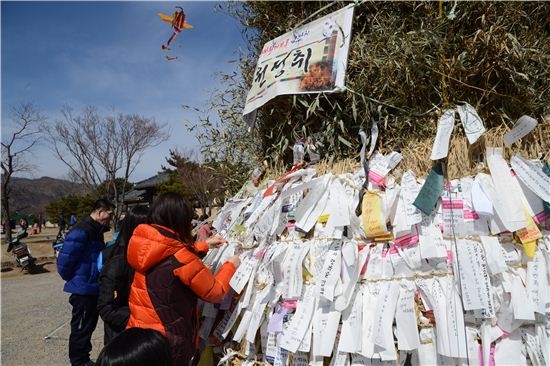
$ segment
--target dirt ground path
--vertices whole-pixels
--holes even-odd
[[[62,290],[64,282],[55,271],[55,261],[39,261],[40,274],[22,274],[18,268],[5,272],[6,268],[2,271],[1,280],[1,365],[68,365],[68,340],[70,332],[70,326],[71,308],[68,302],[69,295]],[[103,344],[103,325],[101,318],[92,338],[92,360],[96,359]],[[48,340],[43,339],[57,328],[59,328]]]

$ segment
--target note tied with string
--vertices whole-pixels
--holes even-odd
[[[388,234],[385,222],[385,217],[382,211],[382,203],[380,197],[374,192],[369,191],[364,193],[362,204],[362,219],[365,231],[368,237],[384,236]]]
[[[429,216],[432,212],[443,190],[444,178],[441,164],[436,164],[431,170],[425,182],[420,191],[413,204],[416,207],[426,215]]]

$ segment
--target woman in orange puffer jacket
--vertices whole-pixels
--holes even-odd
[[[159,331],[167,337],[171,349],[174,365],[188,365],[197,360],[195,356],[197,351],[199,323],[197,301],[198,297],[209,302],[220,302],[229,291],[229,282],[240,262],[238,256],[231,257],[226,263],[222,265],[215,276],[210,271],[202,262],[200,258],[205,255],[209,248],[219,247],[225,243],[224,239],[218,236],[193,244],[191,221],[193,217],[193,212],[180,195],[173,193],[165,193],[157,198],[151,207],[146,224],[139,225],[134,231],[129,243],[128,252],[128,262],[136,271],[131,287],[129,300],[130,316],[128,327],[151,328]]]

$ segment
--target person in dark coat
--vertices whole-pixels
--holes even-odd
[[[107,345],[112,339],[125,330],[130,316],[130,312],[128,301],[131,282],[133,279],[134,271],[127,261],[127,246],[134,230],[138,225],[146,222],[148,212],[148,208],[144,206],[137,206],[130,210],[122,220],[115,244],[104,249],[102,253],[103,265],[99,278],[99,293],[97,307],[100,315],[104,323],[104,344]]]
[[[96,327],[98,319],[97,302],[99,289],[98,282],[99,272],[97,268],[97,261],[100,251],[105,247],[104,238],[104,233],[109,230],[109,226],[114,212],[114,205],[106,199],[99,199],[94,204],[91,214],[80,221],[68,232],[57,260],[57,270],[61,277],[65,280],[64,291],[70,293],[69,301],[72,306],[71,333],[69,339],[69,358],[72,365],[89,365],[93,364],[89,356],[92,348],[91,339],[92,334]]]

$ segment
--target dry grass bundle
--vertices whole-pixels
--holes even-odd
[[[476,107],[488,130],[485,143],[502,145],[501,135],[522,115],[527,114],[541,121],[550,111],[550,25],[548,18],[550,2],[363,2],[356,6],[346,82],[348,89],[345,93],[279,96],[259,109],[254,132],[249,135],[241,114],[244,99],[254,72],[258,53],[264,43],[290,30],[309,16],[329,3],[325,2],[258,2],[228,3],[225,10],[244,24],[249,47],[240,57],[240,73],[224,76],[225,88],[213,97],[212,109],[218,113],[222,122],[218,125],[205,118],[201,123],[202,131],[199,135],[206,156],[221,157],[235,166],[266,160],[282,172],[287,171],[292,161],[292,145],[299,136],[315,137],[320,154],[330,163],[348,158],[356,158],[360,147],[358,132],[362,126],[368,131],[372,120],[379,120],[380,144],[384,149],[401,151],[405,157],[404,163],[419,175],[425,174],[431,165],[429,153],[441,111],[464,101]],[[482,159],[483,146],[470,148],[456,128],[449,158],[449,174],[457,176],[473,171],[477,155]],[[521,149],[531,157],[548,151],[544,125],[521,143]],[[323,16],[350,3],[341,2],[321,12],[310,20]]]

